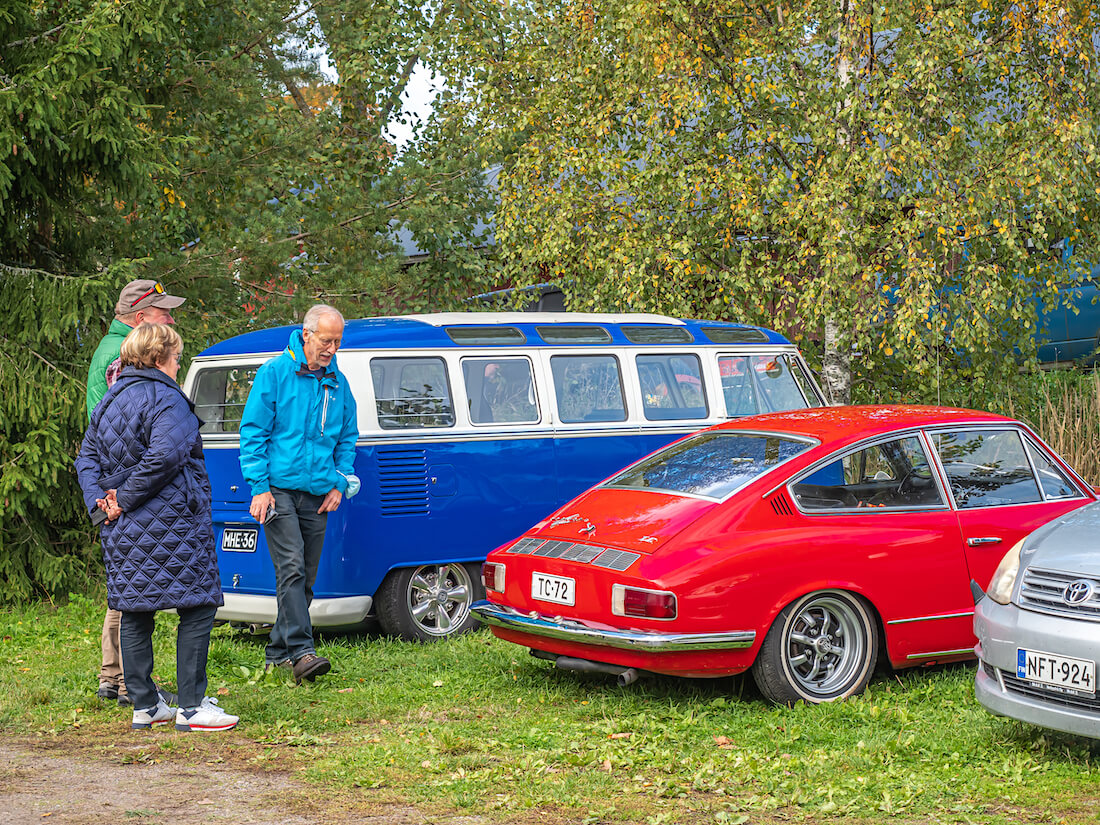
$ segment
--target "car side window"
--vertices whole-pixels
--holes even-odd
[[[222,367],[203,370],[198,376],[195,384],[194,397],[196,415],[203,421],[200,433],[237,433],[249,392],[258,369],[257,365],[244,367]]]
[[[791,486],[792,495],[803,510],[816,511],[851,508],[908,509],[919,507],[946,506],[933,474],[922,443],[916,435],[873,445],[849,454],[820,468]]]
[[[965,509],[1037,502],[1042,500],[1040,488],[1033,473],[1019,432],[1013,429],[998,430],[975,429],[933,433],[932,437],[958,507]]]
[[[1051,461],[1042,449],[1030,439],[1025,439],[1028,451],[1037,474],[1045,498],[1050,499],[1075,498],[1083,496],[1081,492],[1069,479],[1057,464]]]
[[[618,359],[610,355],[589,355],[567,356],[552,356],[551,362],[559,419],[564,423],[599,422],[622,421],[626,419],[626,410]]]
[[[455,414],[444,361],[439,358],[426,358],[373,358],[370,364],[379,426],[384,429],[438,428],[454,426]]]
[[[466,389],[472,424],[537,422],[539,417],[532,374],[531,362],[526,358],[468,358],[462,360],[463,378]]]

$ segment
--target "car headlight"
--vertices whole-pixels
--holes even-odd
[[[998,604],[1006,605],[1010,602],[1010,598],[1019,569],[1020,561],[1020,555],[1024,540],[1020,540],[1003,557],[992,577],[985,593]]]

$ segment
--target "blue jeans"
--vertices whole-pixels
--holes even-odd
[[[179,615],[176,651],[176,665],[177,687],[180,707],[191,708],[199,706],[205,696],[207,685],[206,669],[210,636],[217,607],[211,604],[192,608],[176,608]],[[121,651],[126,688],[135,709],[140,710],[155,707],[159,701],[159,696],[152,678],[153,664],[153,651],[152,638],[155,622],[156,611],[122,611],[120,626]]]
[[[325,497],[304,492],[271,487],[277,514],[264,525],[266,541],[275,568],[276,580],[277,615],[265,652],[265,662],[277,664],[287,659],[296,661],[305,654],[315,652],[312,630],[308,609],[313,597],[313,589],[320,561],[328,514],[317,512]]]

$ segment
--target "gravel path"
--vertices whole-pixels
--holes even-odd
[[[249,771],[217,764],[174,764],[169,761],[145,762],[140,746],[128,752],[120,749],[107,758],[39,748],[19,743],[0,742],[0,823],[11,825],[192,825],[227,823],[234,825],[352,825],[420,825],[429,821],[436,825],[486,825],[481,817],[437,818],[426,819],[413,808],[399,805],[376,805],[363,798],[361,805],[349,805],[346,797],[339,803],[328,802],[315,786],[306,785],[285,772]]]

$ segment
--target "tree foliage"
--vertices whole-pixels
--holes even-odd
[[[3,353],[0,357],[0,599],[63,592],[98,564],[71,467],[84,427],[84,381],[91,354],[110,321],[119,288],[133,277],[157,278],[189,301],[176,315],[188,354],[252,325],[288,322],[317,299],[334,303],[351,315],[415,308],[487,288],[494,276],[492,256],[483,255],[485,216],[491,202],[483,161],[464,126],[437,117],[419,126],[402,153],[387,134],[414,64],[449,46],[420,5],[399,0],[300,3],[253,0],[14,0],[0,7],[0,292]],[[340,77],[321,76],[314,50],[329,43]],[[412,239],[423,253],[419,262],[407,267],[401,241]]]
[[[1033,353],[1035,295],[1056,301],[1056,286],[1072,279],[1048,248],[1066,238],[1077,262],[1096,260],[1098,92],[1096,4],[975,0],[942,4],[758,3],[739,0],[538,0],[521,4],[487,0],[467,15],[473,35],[461,64],[470,81],[466,106],[508,158],[502,177],[497,233],[510,270],[529,283],[550,278],[565,284],[572,308],[630,309],[746,321],[779,327],[812,349],[833,321],[835,353],[859,353],[853,367],[861,398],[883,392],[870,382],[889,374],[888,398],[936,400],[949,372],[978,393],[1017,369],[1008,352]],[[847,397],[843,362],[830,384],[836,398]]]

